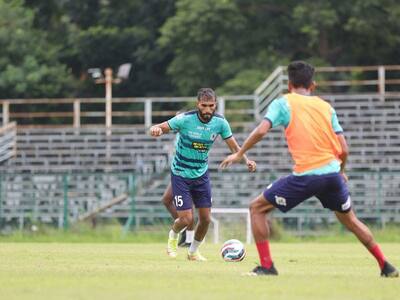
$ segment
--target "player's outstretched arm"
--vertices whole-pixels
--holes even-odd
[[[237,163],[237,162],[241,161],[246,151],[250,149],[265,136],[271,127],[271,122],[265,119],[254,129],[248,138],[247,138],[239,151],[226,157],[222,162],[220,165],[220,169],[224,169],[228,167],[233,163]]]
[[[225,141],[232,153],[237,153],[240,149],[240,147],[234,137],[233,136],[229,138],[225,140]],[[249,160],[247,156],[244,153],[243,158],[243,159],[246,164],[248,168],[249,172],[255,172],[256,168],[256,164],[255,161]]]
[[[150,130],[149,131],[150,135],[156,137],[160,136],[165,133],[168,133],[170,130],[170,128],[167,122],[165,122],[151,126]]]

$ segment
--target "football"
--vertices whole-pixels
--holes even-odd
[[[225,241],[220,251],[220,253],[223,259],[228,262],[237,262],[241,261],[245,258],[246,254],[246,251],[244,246],[242,242],[236,239],[232,239]]]

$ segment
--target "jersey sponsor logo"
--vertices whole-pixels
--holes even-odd
[[[211,128],[204,126],[197,126],[196,129],[201,130],[210,131],[211,129]]]
[[[191,131],[189,130],[187,134],[188,135],[183,135],[185,138],[185,136],[189,138],[200,138],[202,137],[202,133],[201,132]]]
[[[342,203],[342,210],[348,210],[351,206],[351,200],[350,195],[347,200],[343,205]]]
[[[278,205],[284,206],[288,205],[286,203],[286,199],[282,197],[278,196],[275,196],[275,200]]]
[[[206,144],[199,142],[192,142],[192,145],[193,149],[200,151],[208,151],[208,146]]]

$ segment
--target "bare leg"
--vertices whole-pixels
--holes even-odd
[[[262,193],[260,195],[250,202],[250,211],[252,230],[256,245],[259,256],[261,266],[257,266],[252,272],[252,274],[259,275],[279,275],[273,264],[268,240],[270,235],[270,231],[267,220],[266,214],[275,208],[270,202],[266,200]]]
[[[179,242],[179,245],[182,246],[190,246],[194,239],[195,229],[194,231],[195,225],[195,220],[193,216],[193,219],[191,223],[187,226],[185,231],[183,233]],[[194,212],[193,214],[194,209],[192,209],[192,214],[194,217]]]
[[[197,252],[198,248],[201,244],[208,230],[209,225],[211,221],[211,209],[209,208],[199,208],[198,211],[198,216],[199,218],[195,231],[194,239],[191,244],[188,253],[188,259],[190,260],[205,261],[206,259]]]
[[[208,230],[209,225],[211,221],[211,209],[209,208],[199,208],[198,210],[198,214],[199,218],[197,226],[196,226],[194,239],[198,241],[202,241],[204,238]]]
[[[176,218],[172,227],[169,233],[167,248],[167,253],[170,257],[175,258],[177,255],[177,248],[178,244],[179,232],[190,224],[193,220],[192,209],[187,209],[189,210],[177,211],[178,218]]]
[[[195,227],[195,222],[194,218],[192,218],[192,222],[187,226],[186,230],[191,231],[193,231]],[[193,213],[193,208],[192,210],[192,215]]]
[[[356,216],[352,209],[351,211],[345,213],[337,212],[335,211],[336,216],[341,223],[358,238],[363,245],[368,249],[369,249],[373,248],[376,244],[376,242],[375,242],[372,234],[368,227],[364,224],[356,217]]]
[[[175,233],[179,233],[179,232],[190,224],[193,223],[193,218],[192,209],[188,209],[190,210],[177,211],[178,217],[179,218],[175,219],[172,229]]]
[[[268,224],[266,216],[267,213],[274,209],[274,206],[264,198],[263,194],[260,195],[250,202],[250,211],[252,230],[255,242],[260,242],[269,239],[270,234],[270,230]]]
[[[169,183],[162,197],[162,201],[164,205],[174,220],[178,218],[178,216],[176,208],[173,202],[173,196],[171,183]]]
[[[399,272],[388,262],[387,262],[385,257],[379,246],[375,241],[371,232],[368,227],[359,220],[356,216],[353,210],[346,213],[336,212],[335,213],[339,221],[349,230],[354,234],[376,259],[378,263],[381,270],[381,276],[390,277],[399,277]]]
[[[175,206],[173,200],[173,196],[171,183],[169,183],[163,195],[162,200],[163,203],[166,208],[169,212],[171,216],[174,220],[178,218],[178,214]],[[194,228],[194,220],[192,217],[192,222],[187,225],[187,230],[193,230]]]

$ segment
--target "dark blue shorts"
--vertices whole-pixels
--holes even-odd
[[[198,178],[193,179],[189,179],[178,176],[171,173],[172,190],[174,202],[176,209],[180,211],[185,210],[192,209],[193,202],[196,208],[207,208],[211,207],[212,200],[211,197],[211,186],[208,171],[205,174]]]
[[[343,212],[348,212],[351,208],[351,201],[347,185],[345,181],[340,173],[330,173],[332,174],[320,175],[313,175],[297,176],[291,175],[279,179],[272,183],[263,193],[264,197],[273,205],[283,212],[286,212],[293,208],[307,199],[313,196],[319,199],[323,207],[327,208],[334,211]]]

